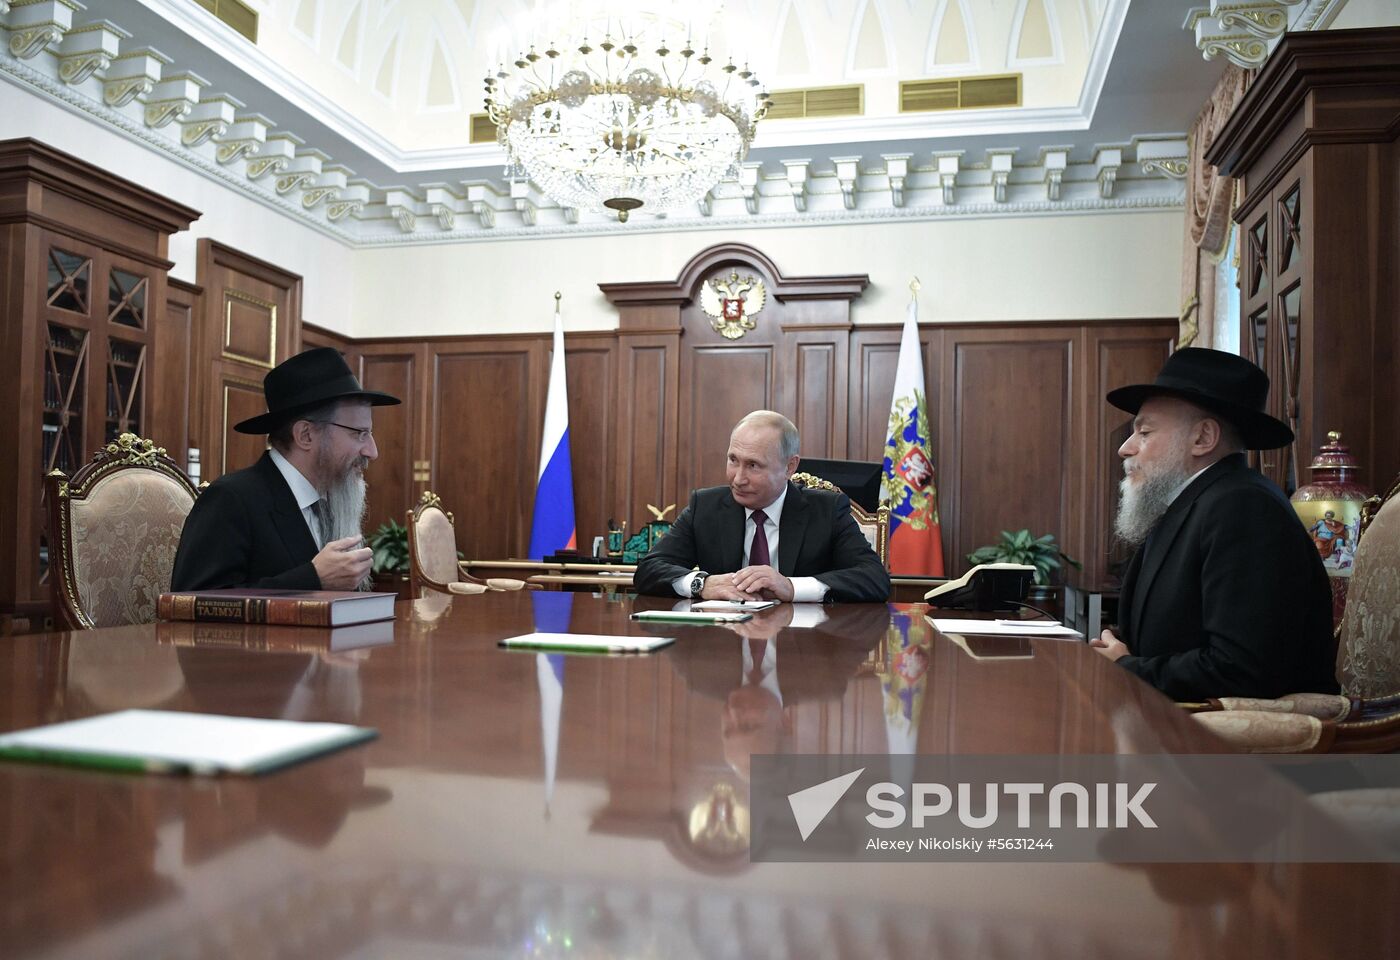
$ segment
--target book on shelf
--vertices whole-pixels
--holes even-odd
[[[393,618],[397,594],[350,591],[311,591],[231,589],[164,593],[158,598],[157,617],[163,620],[236,622],[240,623],[318,627],[338,627]]]

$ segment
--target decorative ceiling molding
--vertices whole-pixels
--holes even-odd
[[[1325,29],[1339,13],[1347,0],[1211,0],[1209,6],[1193,7],[1187,13],[1182,29],[1193,32],[1197,46],[1206,60],[1223,57],[1244,68],[1257,68],[1266,61],[1287,30],[1297,32]]]
[[[1031,157],[1012,146],[884,154],[841,148],[830,151],[803,149],[800,156],[745,162],[734,179],[721,182],[693,208],[672,211],[664,218],[640,218],[621,227],[611,219],[553,205],[531,184],[498,177],[415,187],[376,185],[249,107],[107,21],[73,23],[81,8],[70,0],[32,0],[9,11],[5,25],[9,42],[0,53],[0,76],[112,130],[351,247],[477,241],[551,235],[615,235],[621,232],[694,230],[1167,209],[1182,205],[1184,192],[1176,174],[1187,153],[1183,134],[1151,134],[1096,149],[1092,161],[1072,162],[1073,147],[1043,147]],[[107,63],[80,70],[65,69],[82,50],[98,50]],[[37,51],[14,39],[37,25],[47,28]],[[19,16],[19,31],[6,29]]]
[[[905,140],[932,136],[957,138],[1045,131],[1075,131],[1089,128],[1129,5],[1129,0],[1107,0],[1076,105],[1046,108],[1012,108],[978,111],[959,111],[957,115],[903,114],[875,117],[788,120],[779,125],[760,124],[754,146],[759,149],[831,144]],[[216,55],[324,125],[339,132],[374,159],[396,173],[504,165],[504,152],[495,144],[462,144],[430,149],[403,149],[352,112],[314,89],[299,76],[189,0],[139,0],[145,6],[187,34],[198,37]],[[968,22],[969,35],[975,37],[975,26]],[[1045,6],[1053,18],[1052,3]]]

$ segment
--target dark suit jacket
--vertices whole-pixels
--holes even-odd
[[[851,516],[849,498],[843,493],[803,489],[789,483],[779,525],[779,572],[785,576],[815,576],[829,586],[828,599],[843,602],[883,602],[889,598],[891,586],[888,573]],[[635,589],[644,594],[675,597],[673,582],[697,567],[711,574],[732,573],[748,565],[742,553],[747,520],[744,507],[735,502],[727,485],[693,491],[688,505],[670,530],[639,563],[634,578]]]
[[[185,523],[175,559],[171,589],[176,591],[233,588],[320,590],[322,585],[311,562],[319,550],[288,484],[267,452],[252,466],[220,477],[201,493]]]
[[[1134,557],[1125,574],[1119,609],[1119,635],[1132,653],[1117,662],[1176,700],[1198,701],[1210,697],[1239,696],[1274,698],[1292,692],[1335,692],[1330,588],[1320,557],[1287,499],[1275,485],[1247,466],[1244,454],[1233,454],[1212,465],[1177,497]]]

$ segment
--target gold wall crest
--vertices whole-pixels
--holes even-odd
[[[700,293],[701,307],[710,318],[712,327],[723,336],[732,340],[740,338],[757,326],[752,318],[762,310],[766,300],[766,291],[762,280],[751,275],[741,279],[733,269],[728,278],[713,278],[702,285]]]

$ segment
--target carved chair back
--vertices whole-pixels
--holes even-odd
[[[57,469],[45,477],[50,563],[49,575],[57,618],[67,630],[155,622],[158,595],[169,590],[174,559],[184,523],[199,492],[171,457],[149,440],[124,432],[70,478]]]
[[[887,570],[889,566],[888,547],[890,516],[890,507],[882,504],[873,514],[852,501],[850,505],[852,515],[857,525],[865,536]],[[791,479],[793,483],[801,488],[842,492],[835,484],[814,475],[803,472],[796,472]]]

